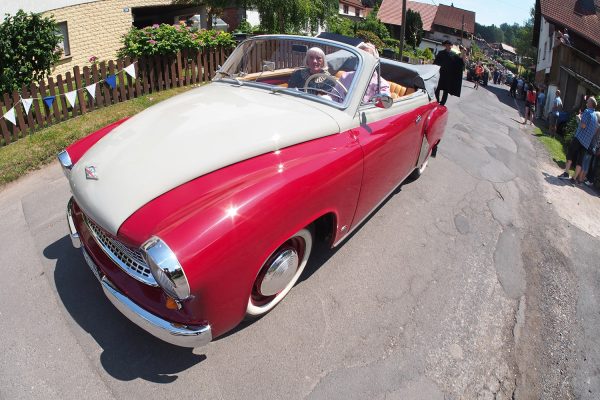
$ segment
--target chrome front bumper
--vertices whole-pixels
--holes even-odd
[[[71,199],[68,206],[67,217],[71,237],[74,247],[81,248],[84,258],[86,262],[100,283],[105,294],[114,306],[131,321],[152,335],[164,341],[178,346],[191,348],[198,347],[208,344],[212,339],[212,334],[210,325],[189,326],[173,323],[163,319],[151,313],[139,306],[117,289],[109,279],[104,275],[91,258],[83,246],[81,246],[81,242],[71,215]]]

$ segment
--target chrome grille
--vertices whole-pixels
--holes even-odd
[[[128,247],[113,237],[84,215],[84,219],[95,240],[104,252],[122,269],[128,274],[137,280],[152,286],[158,286],[140,250]]]

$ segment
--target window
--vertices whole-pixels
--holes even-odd
[[[60,38],[61,39],[59,43],[58,42],[58,46],[62,49],[63,53],[62,55],[63,57],[70,56],[70,47],[69,42],[67,22],[61,22],[57,24],[57,34]]]
[[[355,8],[355,15],[356,17],[360,17],[360,10],[359,8]]]
[[[348,14],[349,12],[349,6],[345,4],[343,6],[343,12],[344,14]]]

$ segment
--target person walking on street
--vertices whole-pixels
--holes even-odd
[[[466,61],[466,50],[461,44],[460,48],[461,54],[460,56],[451,51],[452,44],[449,40],[445,40],[441,43],[444,45],[445,49],[438,52],[434,61],[434,64],[440,66],[440,78],[435,93],[436,98],[440,105],[445,105],[447,100],[448,94],[459,97],[461,92],[463,71]],[[440,92],[443,91],[442,96],[440,100]]]
[[[545,105],[545,93],[543,88],[541,88],[538,93],[537,99],[536,112],[536,116],[539,120],[543,118],[543,109]]]
[[[478,62],[476,67],[475,68],[475,82],[474,89],[478,90],[479,84],[480,82],[483,77],[484,70],[481,64],[481,62]]]
[[[514,76],[511,82],[509,94],[511,97],[516,98],[517,80],[516,76],[515,78]]]
[[[598,120],[595,111],[597,103],[593,96],[589,96],[587,102],[587,107],[581,116],[581,120],[569,147],[567,155],[567,161],[564,172],[557,177],[560,179],[570,179],[569,171],[574,161],[575,163],[575,174],[571,181],[575,184],[581,184],[579,180],[582,167],[583,158],[585,154],[590,148],[597,129]]]
[[[525,112],[523,124],[527,124],[528,119],[533,126],[533,121],[534,117],[536,100],[537,96],[534,85],[528,85],[528,90],[526,94]]]
[[[560,90],[556,90],[555,98],[552,104],[552,108],[549,117],[549,132],[551,137],[555,136],[557,132],[557,126],[560,113],[563,109],[563,104],[560,96],[561,94]]]

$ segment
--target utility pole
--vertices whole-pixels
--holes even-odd
[[[406,0],[402,0],[402,13],[401,30],[400,47],[399,45],[400,53],[400,61],[404,60],[403,59],[403,53],[405,37],[406,12]]]

